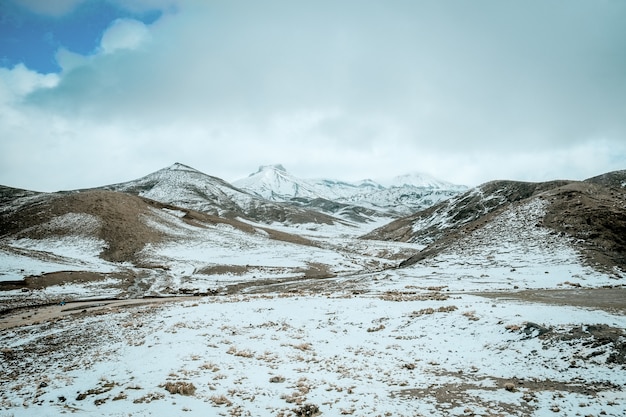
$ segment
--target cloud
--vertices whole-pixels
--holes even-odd
[[[9,103],[21,100],[25,96],[36,90],[53,88],[59,83],[59,77],[55,74],[40,74],[34,71],[29,70],[22,64],[18,64],[14,68],[10,69],[0,67],[0,103]]]
[[[94,168],[93,161],[110,164],[125,160],[129,167],[105,178],[120,181],[178,161],[230,180],[245,176],[260,164],[282,162],[297,175],[346,178],[387,177],[418,169],[458,183],[473,184],[495,178],[542,180],[554,177],[582,178],[626,166],[623,144],[626,133],[626,41],[626,3],[570,1],[567,6],[550,2],[419,2],[397,0],[390,2],[291,2],[287,1],[241,2],[136,2],[132,7],[165,6],[171,10],[150,26],[129,19],[115,21],[102,36],[101,48],[91,57],[60,50],[56,57],[64,70],[57,80],[44,86],[40,80],[13,94],[24,98],[10,110],[32,124],[27,128],[10,130],[0,123],[0,137],[28,137],[9,151],[18,154],[26,149],[50,149],[50,159],[75,155],[76,172]],[[116,143],[116,148],[106,146],[107,139]],[[0,178],[11,178],[5,168]]]
[[[116,19],[107,29],[102,36],[101,43],[101,47],[102,53],[109,54],[121,49],[136,49],[149,39],[149,32],[147,27],[142,22],[132,19]]]

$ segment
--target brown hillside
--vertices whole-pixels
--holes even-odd
[[[208,214],[164,204],[151,200],[119,192],[99,190],[90,191],[37,194],[35,198],[18,198],[2,206],[0,213],[0,237],[41,239],[49,236],[90,235],[100,238],[106,242],[107,247],[100,255],[103,259],[115,262],[135,261],[135,255],[149,243],[155,243],[168,238],[165,234],[150,227],[145,220],[154,216],[150,208],[158,209],[167,208],[184,212],[183,221],[198,227],[212,224],[225,223],[249,233],[254,233],[255,229],[251,226],[236,220],[222,218]],[[71,223],[65,224],[53,221],[71,213],[86,214],[96,219],[95,226],[76,225]],[[272,239],[287,241],[292,243],[310,245],[310,241],[293,235],[268,229],[264,229]]]
[[[541,192],[567,184],[569,181],[554,181],[542,183],[537,183],[510,181],[492,181],[470,190],[461,195],[442,202],[434,206],[404,218],[399,219],[371,232],[362,237],[366,239],[387,240],[427,244],[433,243],[451,233],[465,227],[475,227],[486,220],[488,216],[509,205],[528,198]]]
[[[574,181],[555,181],[543,183],[527,183],[508,181],[495,181],[483,185],[462,195],[410,216],[391,223],[363,237],[370,239],[392,240],[427,244],[426,248],[418,254],[402,262],[399,266],[407,266],[435,255],[465,235],[488,224],[493,217],[520,203],[536,198],[544,199],[549,202],[542,222],[534,227],[545,227],[569,237],[590,266],[609,273],[615,272],[616,267],[626,272],[626,188],[613,186],[624,180],[619,171],[582,182]]]
[[[609,188],[585,181],[572,183],[547,192],[544,196],[551,202],[544,218],[544,225],[556,231],[570,236],[576,240],[581,250],[591,265],[610,271],[613,265],[626,271],[626,189]]]

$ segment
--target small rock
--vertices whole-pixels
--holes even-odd
[[[505,391],[506,390],[510,392],[514,392],[516,388],[514,383],[510,382],[508,382],[504,384]]]

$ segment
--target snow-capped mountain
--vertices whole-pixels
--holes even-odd
[[[304,179],[298,178],[291,174],[280,164],[262,166],[254,173],[245,178],[232,182],[235,186],[272,201],[289,201],[295,198],[304,198],[313,199],[320,198],[330,200],[346,200],[356,196],[368,195],[384,188],[371,180],[367,180],[354,183],[327,179]]]
[[[270,201],[237,188],[223,180],[206,174],[183,164],[177,163],[162,169],[136,180],[102,187],[103,189],[123,192],[137,195],[161,202],[216,215],[233,218],[239,217],[264,223],[280,222],[287,223],[319,223],[332,224],[338,220],[324,214],[292,206]]]
[[[412,187],[424,189],[455,190],[464,191],[468,188],[461,185],[456,185],[449,182],[438,179],[426,173],[420,172],[414,172],[391,178],[387,180],[379,180],[378,182],[388,188],[398,187],[396,188],[408,187]]]
[[[455,185],[435,178],[426,174],[413,173],[401,176],[385,181],[383,185],[379,182],[368,179],[356,182],[349,182],[327,179],[302,179],[290,174],[281,164],[261,166],[258,171],[245,178],[232,182],[238,187],[258,196],[274,201],[287,202],[299,201],[301,203],[311,200],[322,199],[345,205],[356,206],[377,212],[381,215],[406,215],[425,208],[456,195],[466,190],[465,186]]]

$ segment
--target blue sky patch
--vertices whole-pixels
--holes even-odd
[[[43,73],[60,72],[61,68],[55,60],[55,53],[60,48],[65,48],[70,51],[84,55],[88,55],[94,52],[99,45],[103,32],[115,20],[121,18],[132,18],[149,25],[161,17],[162,11],[154,10],[139,14],[130,12],[105,1],[96,0],[81,3],[76,9],[65,15],[57,17],[34,13],[29,10],[14,3],[3,1],[0,5],[0,66],[10,68],[20,63],[33,70]]]

